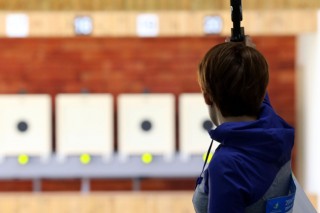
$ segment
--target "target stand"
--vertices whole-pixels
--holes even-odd
[[[183,160],[188,160],[192,156],[205,156],[210,145],[211,139],[208,133],[208,131],[214,127],[209,117],[209,113],[208,108],[206,105],[202,94],[194,93],[187,94],[186,93],[179,96],[179,141],[180,153]],[[214,140],[212,148],[213,153],[218,145]]]
[[[51,154],[52,129],[51,111],[51,99],[49,95],[32,95],[24,94],[22,95],[0,95],[0,156],[3,160],[6,157],[18,157],[23,164],[27,163],[29,156],[36,157],[40,157],[43,159],[47,159]]]
[[[90,163],[91,155],[100,156],[104,158],[104,160],[109,160],[113,153],[113,144],[114,140],[113,136],[114,132],[113,99],[110,94],[58,94],[56,98],[56,130],[57,152],[59,160],[63,161],[68,156],[80,156],[81,163],[86,164]]]
[[[130,156],[141,156],[143,162],[149,163],[153,155],[159,155],[168,160],[172,159],[175,152],[175,129],[174,96],[171,94],[123,94],[118,96],[118,141],[119,147],[118,151],[121,159],[125,160]]]

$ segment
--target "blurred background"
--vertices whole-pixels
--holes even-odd
[[[210,139],[206,131],[213,127],[209,120],[199,89],[196,72],[200,60],[211,47],[224,41],[232,26],[230,14],[230,0],[94,0],[90,1],[78,0],[0,1],[0,212],[194,212],[191,201],[196,177],[200,174]],[[247,0],[243,2],[243,25],[247,34],[252,36],[257,48],[268,59],[270,70],[270,83],[268,89],[272,105],[283,118],[297,130],[292,164],[294,172],[316,207],[320,192],[320,148],[318,134],[320,127],[320,59],[320,0],[271,0],[267,1]]]

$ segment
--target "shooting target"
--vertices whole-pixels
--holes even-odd
[[[179,124],[180,152],[184,155],[201,155],[205,153],[208,149],[211,141],[208,131],[214,127],[209,117],[208,107],[206,105],[203,98],[202,94],[181,94],[179,98]],[[217,142],[214,142],[212,150],[214,151],[218,144]]]
[[[51,152],[51,137],[52,133],[51,124],[51,100],[49,95],[0,95],[0,156],[16,156],[22,154],[47,157]]]
[[[80,155],[85,153],[99,155],[111,155],[113,152],[113,136],[114,132],[113,123],[113,99],[111,95],[107,94],[59,94],[56,98],[56,122],[57,144],[57,153],[62,156],[73,155]]]
[[[173,154],[175,146],[174,134],[175,130],[174,107],[174,96],[170,94],[121,94],[118,99],[118,130],[119,152],[122,155],[139,155],[147,152],[149,153],[168,156]]]

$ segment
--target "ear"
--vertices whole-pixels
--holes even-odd
[[[209,97],[208,93],[203,93],[204,99],[206,104],[210,106],[214,105],[213,104],[213,100],[212,102],[210,95]]]

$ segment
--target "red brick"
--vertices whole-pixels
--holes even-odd
[[[46,192],[59,191],[80,191],[81,189],[81,180],[79,179],[58,180],[50,179],[45,179],[40,183],[42,184],[41,187],[42,191]]]
[[[172,190],[176,191],[183,190],[181,191],[190,190],[194,190],[196,178],[179,178],[175,179],[142,179],[141,182],[141,190],[144,191],[165,191],[169,189]]]
[[[32,180],[0,180],[0,192],[29,192],[33,190],[33,185]]]
[[[132,180],[130,179],[93,179],[90,181],[90,185],[91,191],[129,191],[133,189]]]

